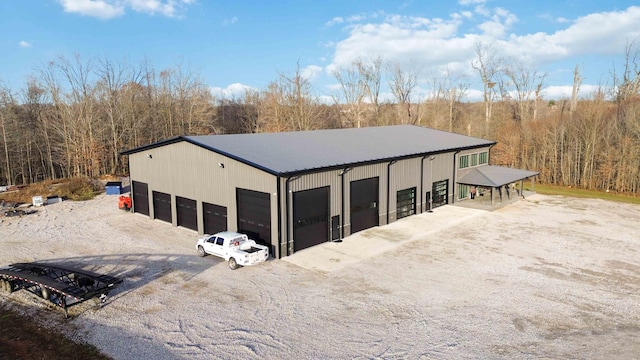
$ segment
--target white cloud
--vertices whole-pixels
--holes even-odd
[[[622,11],[596,13],[572,20],[560,31],[518,34],[514,28],[519,19],[509,11],[501,8],[492,9],[486,21],[478,23],[476,16],[485,17],[477,12],[473,16],[456,13],[445,19],[388,15],[379,21],[365,21],[344,26],[349,32],[347,37],[335,43],[333,57],[325,68],[325,74],[331,74],[333,70],[350,65],[354,60],[381,57],[387,62],[407,65],[412,62],[422,70],[423,79],[429,73],[438,73],[448,68],[460,73],[473,74],[473,81],[477,81],[477,72],[471,68],[471,61],[476,58],[475,48],[478,42],[492,46],[497,52],[497,57],[531,64],[531,68],[540,69],[549,64],[559,64],[563,67],[572,66],[562,62],[579,62],[581,56],[621,56],[627,43],[640,37],[640,7],[634,6]],[[554,98],[567,92],[564,88],[549,88],[548,95]],[[481,32],[469,33],[464,30],[472,28],[480,23]],[[566,77],[556,71],[559,80]],[[572,76],[566,75],[567,81],[571,82]],[[469,4],[485,3],[468,1]],[[587,93],[587,86],[580,93]]]
[[[388,61],[401,63],[414,59],[420,59],[421,63],[427,65],[444,64],[452,58],[460,58],[461,50],[472,47],[474,40],[467,38],[457,38],[455,37],[462,19],[458,17],[449,20],[420,18],[416,17],[389,16],[380,24],[369,23],[353,25],[349,37],[337,43],[335,47],[334,59],[327,69],[329,73],[338,67],[347,66],[359,58],[373,58],[381,56]]]
[[[556,100],[565,99],[571,99],[573,89],[572,85],[565,85],[561,86],[549,86],[540,92],[543,99],[552,99]],[[578,97],[582,99],[592,99],[594,95],[600,91],[601,87],[597,85],[583,84],[580,88],[578,93]]]
[[[495,38],[499,38],[503,37],[513,24],[517,22],[517,17],[513,14],[506,10],[501,8],[496,8],[493,15],[491,16],[490,20],[483,23],[478,26],[479,29],[482,30],[484,35],[489,36]]]
[[[459,4],[464,6],[471,5],[475,5],[482,4],[486,3],[486,0],[459,0],[458,2]]]
[[[59,0],[64,9],[65,12],[76,13],[87,16],[95,17],[103,19],[108,19],[123,15],[125,12],[125,7],[115,2],[104,0]]]
[[[565,30],[559,31],[549,36],[548,40],[552,43],[562,47],[574,54],[596,53],[603,54],[616,54],[621,52],[627,42],[640,37],[640,7],[631,7],[626,10],[622,11],[592,14],[578,19],[570,26]]]
[[[239,20],[236,16],[233,17],[229,19],[224,20],[223,24],[226,26],[227,25],[231,25],[236,24]]]
[[[189,5],[194,3],[196,0],[58,0],[63,7],[65,12],[76,13],[81,15],[95,17],[103,19],[108,19],[124,15],[128,7],[134,11],[153,15],[158,14],[169,17],[177,17],[181,11]]]
[[[337,24],[341,24],[344,23],[344,18],[340,17],[335,17],[329,21],[325,23],[325,26],[330,27]]]
[[[215,97],[223,99],[243,99],[247,91],[255,91],[257,90],[247,85],[242,84],[238,83],[233,83],[235,84],[231,84],[225,88],[215,87],[210,88],[211,93]]]
[[[306,67],[301,71],[301,76],[306,79],[310,81],[312,81],[316,79],[321,75],[323,71],[322,67],[315,65],[311,65]]]
[[[26,41],[20,41],[19,44],[20,47],[24,48],[28,48],[32,47],[32,44]]]

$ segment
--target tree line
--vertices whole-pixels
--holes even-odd
[[[491,163],[541,172],[538,181],[545,183],[635,194],[640,193],[640,82],[636,48],[633,43],[626,47],[622,67],[611,71],[611,81],[586,98],[580,97],[581,69],[575,66],[572,98],[554,101],[544,100],[541,95],[546,75],[525,64],[498,57],[492,46],[478,43],[472,66],[482,86],[481,101],[465,102],[472,78],[447,69],[431,76],[428,94],[417,94],[423,70],[416,66],[393,64],[381,58],[360,59],[332,71],[338,85],[335,92],[320,99],[298,65],[292,74],[281,74],[264,89],[247,91],[235,99],[216,99],[198,74],[179,65],[157,71],[147,60],[136,64],[124,61],[59,57],[43,66],[28,79],[23,89],[15,90],[0,85],[0,184],[16,185],[60,178],[89,177],[127,173],[127,158],[119,155],[120,151],[180,135],[248,133],[290,131],[403,124],[413,124],[498,141],[491,151]],[[381,90],[384,83],[391,94],[383,99]]]

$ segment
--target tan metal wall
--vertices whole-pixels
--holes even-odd
[[[281,193],[288,196],[289,215],[292,215],[292,196],[293,192],[328,186],[330,187],[330,217],[341,215],[341,221],[344,225],[344,236],[350,235],[350,182],[375,177],[379,177],[379,194],[378,213],[380,225],[387,224],[387,211],[389,211],[389,223],[396,221],[396,194],[398,190],[416,187],[416,213],[426,210],[426,204],[425,191],[431,191],[432,183],[440,180],[449,179],[451,196],[453,190],[452,181],[454,152],[435,155],[433,161],[426,157],[419,157],[389,162],[358,166],[346,167],[342,169],[296,176],[291,178],[287,187],[287,178],[281,178]],[[280,246],[283,254],[293,249],[291,234],[293,230],[291,218],[288,225],[284,214],[286,214],[287,198],[283,197],[281,207],[283,216],[281,226],[283,230]],[[388,170],[391,181],[387,188],[387,174]]]
[[[274,256],[279,257],[292,253],[293,245],[290,241],[292,232],[292,192],[330,186],[330,216],[340,215],[344,224],[344,236],[350,235],[350,182],[375,177],[379,177],[379,196],[378,213],[380,225],[387,224],[387,211],[390,223],[396,220],[396,191],[416,187],[416,213],[427,209],[426,191],[431,191],[433,182],[449,179],[449,203],[453,202],[457,187],[454,177],[454,158],[462,154],[478,152],[490,149],[477,149],[458,153],[452,152],[434,155],[434,159],[421,156],[397,161],[358,166],[281,178],[278,184],[276,176],[187,142],[180,142],[140,152],[129,155],[131,179],[147,183],[149,187],[150,217],[154,218],[152,192],[159,191],[171,194],[172,200],[173,226],[177,224],[175,195],[197,200],[198,234],[203,232],[202,202],[206,202],[227,207],[228,230],[237,230],[236,188],[265,192],[271,194],[271,233],[272,243],[277,250]],[[387,188],[387,170],[392,180]],[[281,196],[278,202],[278,186]],[[455,167],[459,166],[457,157]],[[287,204],[289,217],[287,222]],[[281,216],[278,224],[278,212]]]
[[[272,224],[271,232],[272,242],[276,242],[278,236],[277,227],[277,210],[278,206],[276,192],[277,184],[276,177],[261,170],[251,167],[225,156],[186,142],[180,142],[132,154],[129,157],[131,180],[148,183],[150,218],[154,218],[152,192],[157,191],[171,194],[172,200],[172,225],[177,226],[177,216],[175,196],[185,197],[197,201],[198,233],[202,234],[204,230],[202,202],[206,202],[227,207],[227,225],[229,230],[233,231],[237,230],[236,188],[241,188],[264,192],[271,194]]]

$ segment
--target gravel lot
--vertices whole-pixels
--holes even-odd
[[[45,261],[68,264],[125,278],[124,283],[111,293],[107,304],[99,310],[91,302],[70,309],[71,318],[66,321],[60,309],[47,310],[44,302],[27,292],[1,293],[0,300],[25,307],[27,312],[74,338],[94,344],[113,359],[208,359],[215,358],[270,359],[422,359],[499,358],[510,359],[555,358],[599,359],[640,358],[640,206],[602,201],[535,195],[490,212],[451,205],[353,235],[340,244],[328,243],[279,260],[231,271],[225,262],[212,256],[199,259],[194,249],[197,233],[117,209],[117,196],[100,195],[96,200],[48,205],[30,216],[0,219],[0,267],[16,262]]]

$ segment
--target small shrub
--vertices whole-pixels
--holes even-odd
[[[58,187],[59,196],[70,200],[79,201],[89,200],[94,198],[96,194],[102,190],[102,187],[99,181],[87,178],[74,178],[62,184]]]

